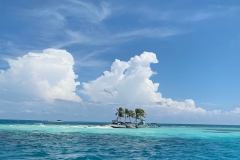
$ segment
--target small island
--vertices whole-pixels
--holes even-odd
[[[147,127],[154,128],[159,128],[160,126],[156,123],[146,124],[145,120],[142,118],[146,118],[146,112],[141,108],[136,108],[135,111],[127,109],[128,108],[122,109],[124,108],[120,107],[118,109],[117,107],[117,112],[115,114],[117,117],[117,119],[112,121],[111,127],[114,128],[149,128]],[[125,119],[123,123],[121,120],[121,118],[123,118]],[[131,119],[132,118],[134,119],[133,123]],[[126,119],[130,119],[129,120],[127,123]]]

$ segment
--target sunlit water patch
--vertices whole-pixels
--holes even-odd
[[[2,121],[0,123],[0,159],[232,159],[240,159],[239,153],[240,149],[240,128],[237,126],[217,126],[187,125],[164,125],[160,128],[124,129],[116,129],[112,128],[106,123],[97,123],[69,122],[59,123],[44,121]]]

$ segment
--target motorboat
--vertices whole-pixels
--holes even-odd
[[[111,127],[114,128],[126,128],[126,127],[125,123],[117,120],[112,120],[112,124]]]
[[[126,128],[136,128],[136,125],[132,123],[127,123],[126,126]]]
[[[126,128],[126,125],[111,125],[112,128]]]

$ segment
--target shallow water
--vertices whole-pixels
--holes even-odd
[[[240,126],[192,125],[161,125],[161,128],[121,129],[114,129],[110,127],[105,123],[75,122],[60,122],[38,121],[24,121],[0,120],[0,159],[240,159]]]

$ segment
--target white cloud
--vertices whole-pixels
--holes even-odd
[[[135,37],[139,37],[137,36],[144,37],[152,37],[150,38],[154,37],[159,38],[172,36],[182,34],[185,32],[178,29],[168,28],[147,28],[145,29],[140,29],[127,32],[119,33],[113,36],[115,38],[120,38]]]
[[[148,52],[144,52],[141,56],[137,56],[133,57],[130,61],[126,62],[122,61],[116,59],[114,63],[113,63],[111,67],[111,71],[104,71],[104,75],[95,80],[88,83],[83,83],[84,93],[90,96],[93,101],[114,102],[122,102],[129,103],[133,101],[141,103],[142,102],[148,103],[153,101],[153,99],[158,99],[156,98],[160,96],[154,92],[158,88],[158,84],[153,84],[149,79],[153,72],[150,67],[150,63],[157,63],[156,55]],[[138,91],[147,90],[144,92],[138,92]],[[146,97],[141,99],[141,96]],[[127,91],[130,94],[126,94]],[[138,99],[138,101],[135,100]]]
[[[99,6],[93,5],[95,4],[87,3],[82,1],[74,0],[70,0],[68,1],[74,3],[74,5],[77,5],[75,9],[77,10],[71,10],[74,11],[77,13],[79,13],[78,16],[86,17],[89,21],[95,23],[100,22],[105,19],[105,18],[111,14],[111,10],[108,3],[102,2]]]
[[[213,17],[213,13],[201,12],[197,13],[192,15],[186,16],[187,17],[182,20],[184,21],[199,21],[211,18]]]
[[[76,87],[81,83],[74,81],[77,77],[73,70],[74,60],[71,54],[64,50],[54,49],[47,49],[40,53],[29,53],[16,59],[7,59],[10,69],[0,72],[0,89],[1,105],[11,104],[7,100],[9,99],[14,102],[15,99],[21,101],[20,103],[12,103],[13,106],[22,106],[20,112],[25,113],[46,113],[41,110],[54,110],[54,112],[47,112],[48,115],[54,114],[55,116],[59,114],[52,106],[46,105],[45,101],[51,102],[57,99],[68,101],[58,101],[50,105],[61,106],[63,111],[65,107],[71,110],[60,113],[72,115],[77,112],[71,111],[72,107],[76,109],[80,106],[81,110],[85,110],[84,113],[89,113],[97,109],[106,111],[105,116],[109,117],[114,116],[115,108],[122,106],[130,109],[134,109],[138,107],[144,108],[148,114],[148,118],[152,121],[176,122],[187,123],[185,122],[207,123],[212,122],[216,124],[221,117],[227,118],[232,116],[231,123],[235,123],[240,114],[240,108],[236,108],[231,111],[212,110],[208,111],[200,107],[197,107],[193,99],[187,99],[183,101],[176,101],[169,98],[164,98],[160,92],[158,92],[159,83],[155,83],[150,79],[155,73],[151,68],[151,63],[159,63],[155,54],[151,52],[143,52],[141,55],[132,57],[129,61],[121,61],[117,59],[113,62],[110,71],[105,71],[103,75],[87,83],[83,83],[82,93],[89,96],[91,101],[85,101],[81,103],[66,102],[69,101],[81,101],[81,98],[75,93]],[[87,59],[97,53],[93,53],[84,58]],[[25,106],[31,106],[31,110],[25,108]],[[33,101],[37,99],[44,100],[43,102],[39,101]]]
[[[205,109],[198,107],[195,106],[195,104],[194,100],[190,99],[188,99],[184,101],[175,101],[169,98],[163,98],[163,99],[160,106],[158,107],[164,107],[168,109],[173,114],[191,113],[193,113],[205,115],[208,112]]]
[[[134,56],[127,62],[116,59],[113,63],[111,67],[111,71],[105,71],[103,75],[96,79],[87,83],[83,83],[83,89],[81,92],[89,96],[91,100],[96,102],[111,103],[127,104],[138,105],[149,105],[152,107],[174,109],[174,112],[194,112],[203,114],[207,114],[205,110],[201,108],[197,108],[193,100],[189,99],[182,102],[176,101],[169,98],[163,98],[161,93],[158,91],[159,83],[153,83],[149,78],[156,73],[151,70],[150,63],[158,63],[158,61],[155,54],[151,52],[144,52],[139,56]]]
[[[24,19],[35,29],[30,32],[28,31],[23,32],[30,36],[34,33],[36,45],[41,48],[46,48],[46,46],[56,48],[65,48],[69,46],[78,45],[89,46],[87,45],[99,46],[103,46],[117,44],[121,43],[141,37],[156,38],[160,38],[177,35],[183,34],[189,31],[181,29],[183,27],[169,27],[169,25],[165,27],[160,27],[157,25],[152,26],[151,24],[145,27],[138,25],[126,28],[127,23],[120,27],[114,28],[103,20],[107,19],[111,20],[114,18],[118,18],[119,14],[124,13],[116,8],[120,7],[110,3],[102,2],[93,3],[88,1],[72,0],[69,0],[58,3],[49,3],[48,5],[44,4],[41,8],[37,8],[32,10],[28,10],[24,12],[19,14]],[[20,38],[14,35],[15,39],[17,40]],[[123,10],[127,10],[125,7]],[[142,19],[142,16],[138,17]]]
[[[100,50],[96,50],[92,52],[86,51],[82,51],[80,52],[84,55],[81,58],[77,59],[75,59],[75,66],[79,68],[84,67],[94,67],[96,71],[96,67],[100,68],[103,67],[109,66],[109,63],[106,61],[99,58],[96,58],[96,56],[100,55],[98,54],[103,54],[107,51],[111,49],[109,48],[105,48],[107,49]]]
[[[240,115],[240,108],[238,107],[236,108],[232,111],[229,113],[236,115]]]
[[[76,87],[81,83],[74,81],[77,77],[73,70],[74,60],[71,54],[65,50],[53,49],[47,49],[42,51],[44,53],[34,53],[30,52],[22,57],[18,57],[17,59],[6,59],[9,64],[10,68],[5,71],[0,73],[0,93],[4,98],[19,99],[39,99],[50,102],[56,99],[66,100],[71,101],[81,101],[81,98],[75,94]]]
[[[131,40],[141,37],[144,38],[144,37],[151,38],[162,38],[167,37],[184,34],[191,31],[187,30],[186,30],[168,27],[151,28],[149,27],[150,28],[138,29],[134,29],[132,30],[119,32],[111,33],[105,31],[97,32],[96,33],[95,28],[89,32],[77,31],[67,30],[65,34],[68,38],[67,41],[65,40],[55,45],[55,47],[60,48],[73,45],[74,44],[84,44],[104,46],[105,45],[110,45],[118,43],[122,43]]]
[[[56,25],[67,23],[69,17],[74,18],[72,17],[77,18],[78,21],[85,20],[88,22],[93,23],[99,23],[110,15],[112,11],[111,10],[108,3],[103,2],[99,5],[93,4],[89,2],[85,2],[76,0],[69,0],[65,2],[58,3],[55,5],[49,6],[44,8],[33,10],[29,12],[28,12],[30,16],[44,17],[53,22],[57,23]]]
[[[218,116],[223,114],[224,113],[220,110],[214,110],[210,111],[207,111],[207,115],[212,116]]]
[[[81,1],[75,0],[68,0],[67,3],[60,3],[55,6],[49,6],[42,9],[37,9],[33,11],[29,12],[30,16],[35,16],[40,20],[36,23],[40,23],[41,30],[45,30],[40,35],[42,41],[46,42],[55,48],[62,48],[78,44],[86,45],[111,45],[116,43],[120,43],[141,37],[156,38],[160,38],[182,34],[187,33],[181,29],[168,27],[153,27],[128,29],[127,31],[122,29],[119,31],[115,29],[111,29],[111,26],[104,24],[104,20],[111,16],[116,8],[108,3],[103,2],[95,3]],[[55,39],[57,34],[59,38]],[[78,27],[71,27],[76,25]]]
[[[29,110],[25,110],[21,112],[28,113],[32,113],[34,111]]]
[[[38,41],[37,46],[45,46],[57,48],[61,48],[67,46],[75,44],[84,44],[89,43],[88,33],[97,32],[100,34],[104,29],[104,27],[100,27],[103,21],[107,18],[112,14],[112,8],[109,3],[102,2],[92,3],[88,1],[70,0],[65,1],[57,2],[53,2],[47,3],[42,5],[42,7],[24,11],[18,14],[21,18],[26,20],[34,29],[29,32],[29,30],[26,30],[24,35],[27,34],[29,35],[34,34],[34,38]],[[74,33],[78,30],[78,35]]]

